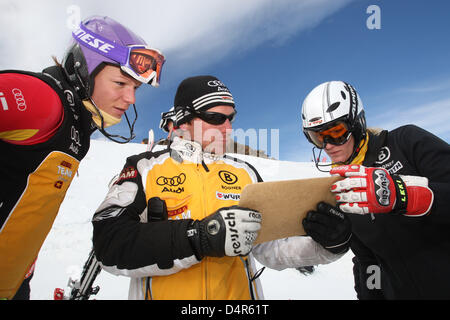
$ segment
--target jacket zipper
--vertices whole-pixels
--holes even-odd
[[[245,258],[241,257],[240,258],[244,266],[247,276],[248,280],[249,292],[251,300],[256,300],[254,292],[252,283],[254,279],[253,280],[253,275],[251,274],[251,270],[249,264],[248,259],[243,259]]]
[[[153,300],[152,296],[152,292],[151,287],[152,277],[147,277],[145,280],[145,299],[143,300]]]
[[[201,171],[201,167],[207,172],[209,172],[208,168],[202,158],[201,166],[198,163],[196,168],[197,174],[202,183],[203,203],[203,218],[205,218],[206,217],[208,213],[206,211],[207,207],[205,193],[206,193],[203,173]],[[208,257],[204,257],[204,266],[205,278],[204,276],[205,282],[205,297],[207,301],[208,299]]]

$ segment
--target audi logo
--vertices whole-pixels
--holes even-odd
[[[212,81],[208,81],[207,85],[211,87],[213,87],[226,86],[219,80],[210,80]]]
[[[24,97],[20,89],[16,88],[14,88],[13,90],[12,88],[12,92],[16,101],[17,107],[19,111],[25,111],[27,107]]]
[[[184,173],[181,173],[180,175],[169,178],[162,176],[158,177],[156,181],[157,184],[161,186],[165,185],[172,186],[176,186],[180,185],[184,183],[186,179],[186,177]]]

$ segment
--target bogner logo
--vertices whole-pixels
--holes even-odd
[[[68,90],[65,90],[64,92],[66,99],[70,106],[75,106],[75,99],[73,94],[72,91]]]
[[[379,152],[377,161],[374,163],[381,164],[385,162],[390,159],[390,151],[388,147],[386,146],[385,146],[381,148]]]
[[[385,171],[380,169],[381,170],[375,170],[373,173],[373,178],[375,190],[376,198],[379,204],[383,206],[388,206],[390,202],[389,200],[390,198],[390,191],[389,187],[390,183],[386,173]]]
[[[220,171],[219,172],[219,176],[224,183],[229,184],[234,184],[238,181],[238,177],[234,174],[228,171],[222,170]]]
[[[182,174],[172,177],[168,178],[168,177],[161,176],[157,178],[156,183],[161,186],[164,186],[162,192],[167,192],[180,193],[184,191],[184,187],[180,186],[181,185],[186,181],[186,176],[184,173],[180,173]]]

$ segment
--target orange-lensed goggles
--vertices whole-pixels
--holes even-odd
[[[309,129],[305,130],[305,132],[312,143],[318,148],[323,149],[326,144],[341,145],[348,141],[351,135],[351,132],[348,127],[346,123],[341,121],[330,126],[324,129],[316,131]]]
[[[132,76],[134,78],[140,81],[145,83],[149,83],[154,86],[158,86],[160,82],[162,67],[165,61],[163,56],[158,50],[140,46],[135,46],[129,48],[129,55],[126,63],[121,65],[121,69]]]

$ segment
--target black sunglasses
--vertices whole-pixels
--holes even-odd
[[[216,112],[207,112],[209,111],[201,112],[195,111],[194,114],[196,116],[202,120],[210,124],[215,125],[220,125],[226,122],[227,118],[231,123],[235,120],[236,114],[238,112],[235,111],[232,113],[228,115]]]

